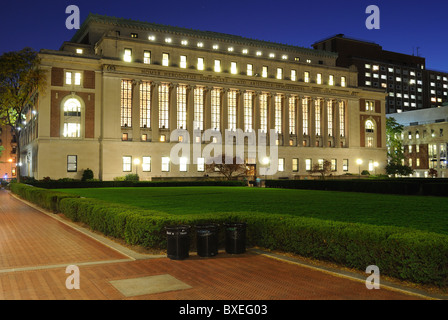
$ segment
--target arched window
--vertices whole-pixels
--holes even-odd
[[[375,147],[374,142],[374,136],[375,126],[372,120],[367,120],[365,123],[366,141],[366,147],[370,147],[371,148]]]
[[[63,136],[70,138],[81,138],[81,103],[78,99],[73,97],[66,100],[63,105],[64,118],[63,119],[64,124],[63,128]]]

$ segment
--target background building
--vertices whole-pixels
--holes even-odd
[[[274,178],[293,178],[308,174],[314,163],[322,163],[324,159],[332,161],[333,174],[358,173],[357,159],[363,159],[362,170],[374,171],[373,164],[378,161],[380,172],[386,163],[385,116],[385,94],[383,89],[359,87],[357,70],[353,67],[337,67],[335,53],[251,39],[220,33],[193,30],[90,14],[72,40],[64,43],[59,51],[41,49],[42,68],[47,71],[48,87],[39,97],[38,104],[28,110],[26,127],[21,135],[23,174],[41,179],[48,176],[54,179],[67,177],[80,179],[83,169],[92,168],[96,178],[107,180],[130,173],[138,173],[141,179],[203,177],[205,156],[186,158],[175,164],[170,157],[171,149],[188,135],[169,141],[174,129],[187,130],[192,149],[198,145],[204,155],[214,140],[195,135],[195,129],[203,133],[207,128],[219,133],[228,130],[242,129],[245,133],[276,130],[279,160]],[[256,172],[265,163],[247,149],[243,159]]]
[[[0,144],[4,149],[0,155],[0,179],[6,179],[15,178],[16,176],[17,153],[16,150],[17,145],[17,141],[10,127],[8,126],[2,126],[0,129]]]
[[[448,177],[447,160],[448,134],[448,104],[441,107],[424,110],[419,110],[388,115],[388,117],[393,117],[399,123],[404,126],[402,137],[406,163],[415,170],[414,176],[419,177],[426,177],[429,169],[432,168],[438,171],[438,177]]]
[[[428,108],[441,106],[443,102],[448,101],[448,73],[425,69],[425,58],[413,55],[408,55],[384,50],[381,46],[375,43],[355,39],[347,38],[342,34],[334,36],[317,42],[312,45],[315,49],[338,53],[337,66],[349,67],[354,64],[358,71],[358,82],[360,87],[381,88],[387,91],[388,95],[386,101],[386,113],[394,113]]]

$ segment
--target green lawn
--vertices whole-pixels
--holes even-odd
[[[121,203],[161,211],[175,215],[224,212],[258,212],[268,214],[285,214],[348,222],[357,222],[378,225],[389,225],[405,227],[434,232],[448,235],[448,198],[434,197],[387,195],[360,193],[304,190],[273,189],[238,187],[139,187],[135,188],[103,188],[81,189],[59,189],[58,191],[77,194],[87,198],[97,198],[110,202]]]

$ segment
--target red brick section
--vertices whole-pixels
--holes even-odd
[[[356,281],[326,273],[313,269],[251,253],[232,255],[221,253],[213,258],[201,258],[193,254],[186,260],[178,261],[162,258],[130,261],[124,256],[79,232],[14,199],[4,191],[0,191],[0,299],[79,300],[117,300],[126,298],[108,282],[110,281],[155,275],[168,274],[191,286],[190,289],[133,297],[128,299],[167,300],[261,300],[340,299],[416,299],[417,297],[384,288],[377,290],[367,290],[363,281]],[[65,283],[68,276],[65,272],[66,264],[105,261],[99,264],[79,265],[80,273],[80,289],[67,290]],[[28,267],[34,266],[51,266],[47,269],[11,270],[11,268]]]

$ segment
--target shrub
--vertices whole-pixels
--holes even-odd
[[[139,181],[139,176],[136,174],[127,174],[125,177],[125,181]]]
[[[82,179],[80,180],[85,181],[95,178],[94,177],[94,175],[92,170],[88,168],[84,170],[82,175]]]

